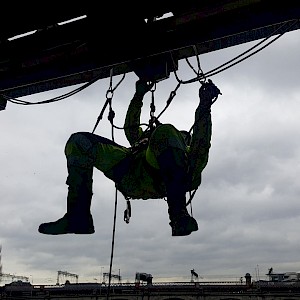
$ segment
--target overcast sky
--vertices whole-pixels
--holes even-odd
[[[198,272],[200,281],[222,278],[237,280],[248,272],[255,278],[265,279],[269,268],[273,267],[274,272],[300,271],[300,203],[299,199],[300,189],[300,86],[299,82],[300,60],[300,30],[287,33],[274,43],[245,61],[212,77],[213,82],[220,88],[222,94],[212,108],[213,131],[209,162],[203,173],[203,181],[192,202],[193,216],[198,220],[199,230],[186,237],[172,237],[165,200],[132,200],[132,216],[128,225],[123,220],[123,212],[126,207],[126,200],[118,193],[117,219],[113,265],[113,274],[120,273],[124,282],[134,282],[136,272],[152,273],[153,281],[191,281],[191,268]],[[0,112],[1,144],[0,159],[0,197],[1,201],[0,220],[0,243],[2,247],[2,272],[29,277],[34,284],[55,284],[58,270],[79,275],[79,282],[102,282],[101,272],[109,272],[113,223],[115,191],[114,184],[95,168],[92,208],[96,233],[91,235],[73,235],[49,236],[38,233],[38,224],[59,219],[65,213],[67,190],[66,180],[67,174],[64,146],[70,135],[78,131],[92,131],[104,102],[110,79],[102,79],[74,96],[61,101],[49,104],[26,106],[8,103],[6,110]],[[169,108],[161,117],[161,122],[171,122],[180,129],[190,129],[199,100],[198,96],[199,82],[181,86]],[[113,105],[116,115],[114,123],[122,127],[128,104],[133,95],[137,76],[129,72],[114,94]],[[200,56],[201,68],[206,72],[235,57],[259,41],[225,49]],[[163,109],[170,93],[178,84],[172,73],[170,78],[158,83],[155,95],[156,110],[157,114]],[[65,93],[79,86],[75,86],[28,96],[21,99],[34,102],[48,99]],[[106,112],[95,133],[111,139],[111,129]],[[183,80],[194,78],[194,73],[183,59],[179,65],[178,75]],[[144,102],[142,121],[147,122],[149,118],[150,94],[146,94]],[[122,131],[115,130],[115,142],[129,146]],[[114,85],[118,83],[122,76],[117,76],[112,79]],[[197,68],[195,56],[189,60]]]

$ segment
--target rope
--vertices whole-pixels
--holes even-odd
[[[283,24],[271,33],[264,39],[255,45],[239,55],[223,64],[211,70],[204,74],[202,73],[194,78],[187,80],[180,80],[174,67],[174,74],[178,82],[183,83],[181,84],[186,84],[205,79],[206,77],[210,77],[215,75],[226,70],[243,61],[247,59],[253,55],[256,54],[274,42],[281,37],[288,31],[297,23],[300,21],[297,19],[281,33],[265,45],[248,55],[233,63],[232,62],[243,56],[248,53],[252,50],[256,48],[260,45],[265,42],[269,39],[288,24],[291,21],[288,21]],[[171,54],[172,59],[174,63],[174,61],[173,57],[171,52]],[[227,65],[230,65],[226,67],[223,67]]]
[[[221,69],[223,66],[227,65],[238,58],[244,55],[264,42],[285,26],[292,21],[288,21],[278,28],[263,40],[240,55],[227,62],[216,68],[211,70],[204,74],[199,72],[196,77],[192,79],[184,81],[180,80],[177,76],[176,70],[174,71],[175,77],[176,75],[178,81],[185,84],[194,82],[203,79],[207,76],[213,76],[225,70],[246,59],[260,51],[274,42],[285,33],[291,29],[295,24],[299,22],[298,18],[281,34],[266,45],[255,52],[236,62],[232,64],[225,68]],[[22,100],[15,98],[10,97],[2,93],[3,98],[12,103],[22,105],[32,105],[52,103],[58,101],[65,99],[81,91],[91,85],[103,77],[100,75],[78,88],[65,94],[45,100],[37,102],[31,102]],[[124,128],[115,126],[114,128],[122,129]],[[197,65],[200,71],[199,65],[200,67],[199,60]],[[195,52],[196,47],[193,46]],[[198,61],[198,55],[196,54],[196,55]],[[171,55],[172,58],[172,52]]]
[[[100,121],[103,117],[104,112],[107,106],[109,106],[109,110],[108,119],[110,121],[112,130],[112,139],[114,142],[114,127],[113,120],[115,116],[115,113],[112,108],[112,101],[114,92],[125,78],[125,74],[124,73],[121,79],[114,88],[112,84],[113,73],[113,69],[111,69],[110,72],[110,80],[109,87],[106,93],[106,100],[102,109],[97,119],[93,129],[92,133],[94,133]],[[114,212],[113,229],[112,236],[111,255],[110,259],[109,280],[107,292],[107,299],[109,299],[110,290],[112,273],[112,269],[114,252],[115,236],[116,225],[117,205],[117,197],[118,191],[116,186],[115,191],[115,201]]]
[[[115,201],[114,220],[113,227],[113,231],[111,251],[110,269],[109,274],[109,281],[107,293],[107,300],[109,297],[111,280],[111,276],[113,257],[114,248],[115,232],[116,223],[117,201],[117,189],[116,187]],[[102,117],[104,111],[108,103],[110,106],[110,114],[112,111],[111,106],[111,102],[113,94],[112,90],[112,79],[110,82],[110,86],[108,90],[108,92],[112,92],[112,96],[110,97],[107,96],[107,100],[100,114],[101,117],[100,119],[99,116],[97,122],[94,128],[94,131],[99,122]],[[151,118],[149,126],[151,126],[154,124],[150,123],[154,120],[152,119],[159,119],[154,117],[155,107],[154,98],[154,94],[156,87],[156,85],[153,90],[151,90],[152,94],[150,108],[150,116]],[[171,92],[168,101],[167,99],[167,104],[164,110],[160,113],[159,118],[161,115],[167,108],[170,104],[173,99],[176,95],[176,90],[180,87],[181,83],[178,83],[174,91]],[[127,199],[127,210],[125,210],[124,215],[124,219],[128,224],[131,213],[129,199]],[[186,206],[190,204],[191,212],[192,215],[192,207],[191,202],[195,194],[197,189],[196,189],[192,192],[190,192],[190,198],[186,204]],[[111,120],[112,128],[113,129],[114,128],[112,120]],[[114,115],[114,112],[113,115],[112,119],[113,119]],[[112,72],[111,74],[111,79],[112,77]]]
[[[109,299],[110,290],[111,282],[111,278],[113,259],[114,252],[115,234],[116,223],[117,207],[117,189],[116,187],[115,193],[115,197],[114,214],[113,230],[112,237],[111,254],[110,263],[109,276],[109,280],[107,292],[107,299]]]
[[[154,93],[155,89],[151,91],[152,95],[150,107],[150,124],[147,126],[149,127],[153,126],[153,121],[158,119],[166,110],[176,95],[176,92],[179,88],[182,83],[189,83],[198,80],[199,82],[202,78],[205,81],[208,75],[212,76],[242,61],[260,51],[272,43],[285,33],[286,31],[280,35],[263,47],[251,54],[231,65],[216,72],[214,72],[218,69],[214,69],[204,74],[202,70],[200,65],[200,61],[197,54],[198,72],[194,71],[197,75],[195,79],[186,81],[186,82],[180,80],[177,76],[176,71],[174,71],[178,83],[176,87],[170,94],[165,107],[157,117],[154,117],[155,108],[154,99]],[[115,202],[114,221],[113,226],[113,230],[111,254],[108,289],[107,292],[107,299],[109,299],[111,279],[112,264],[113,258],[114,247],[115,233],[116,222],[117,202],[117,189],[116,187]],[[111,104],[112,97],[108,97],[101,112],[93,131],[95,130],[108,103],[110,107],[109,118],[112,125],[112,137],[113,135],[113,128],[118,128],[113,123],[114,112],[112,111]],[[193,215],[192,206],[192,200],[195,195],[197,188],[190,192],[190,197],[186,204],[186,206],[190,205],[191,215]],[[259,42],[256,46],[249,49],[245,52],[234,59],[224,64],[219,67],[220,68],[230,63],[236,59],[249,52],[263,42]],[[128,224],[130,216],[128,215],[124,215],[124,221],[125,220]],[[112,73],[111,76],[111,82],[109,91],[111,91],[113,96],[113,90],[110,90],[112,88]],[[189,132],[190,133],[194,126],[197,121],[196,119]],[[213,104],[217,99],[217,95],[212,103]],[[295,22],[288,28],[290,28],[296,24]],[[129,200],[127,198],[127,206]],[[127,210],[125,210],[124,214],[127,212]],[[277,29],[278,31],[282,26]],[[189,65],[189,61],[187,60],[187,61]]]
[[[237,64],[245,60],[255,54],[256,54],[274,42],[281,37],[288,31],[297,23],[299,22],[299,20],[295,20],[285,31],[281,33],[276,37],[269,42],[268,43],[257,50],[241,59],[234,63],[222,69],[220,68],[230,63],[243,55],[244,55],[263,43],[276,33],[278,31],[284,27],[289,21],[285,23],[281,26],[278,28],[267,37],[263,40],[254,46],[244,52],[233,59],[223,64],[217,68],[211,70],[204,75],[207,76],[213,76]]]
[[[115,116],[115,113],[112,108],[112,100],[114,92],[125,78],[125,74],[124,73],[121,79],[113,89],[112,85],[113,69],[111,69],[110,76],[110,84],[106,94],[106,101],[98,117],[93,129],[92,133],[94,133],[100,121],[103,117],[104,112],[108,104],[109,106],[109,110],[108,119],[110,122],[112,126],[111,125],[112,135],[112,139],[114,142],[114,129],[115,127],[113,123],[113,120]],[[117,195],[118,191],[116,186],[115,191],[115,207],[114,214],[113,233],[112,238],[111,255],[110,264],[109,279],[109,283],[107,293],[107,299],[108,299],[110,291],[111,277],[112,268],[113,256],[114,249],[115,231],[116,223],[117,201]]]
[[[2,94],[3,98],[4,98],[12,103],[22,105],[31,105],[44,104],[56,102],[67,98],[74,95],[79,92],[83,90],[89,86],[93,84],[97,81],[103,77],[99,75],[85,84],[80,87],[62,95],[45,100],[37,102],[30,102],[22,100],[15,98],[10,97],[4,94]]]
[[[125,72],[123,75],[119,82],[118,82],[114,88],[112,87],[112,83],[113,69],[111,69],[110,76],[110,84],[108,89],[106,93],[106,100],[100,113],[97,119],[93,129],[92,133],[94,133],[100,121],[101,120],[102,120],[104,112],[107,106],[109,105],[110,110],[109,113],[108,118],[112,125],[112,136],[114,139],[113,134],[113,128],[115,128],[117,127],[113,125],[113,119],[115,115],[114,111],[112,109],[112,99],[115,91],[124,79],[125,77]]]
[[[188,80],[182,80],[179,78],[175,67],[174,70],[174,74],[176,79],[178,83],[175,89],[171,92],[166,104],[165,108],[160,112],[156,118],[157,121],[161,116],[164,113],[171,103],[176,94],[177,91],[181,85],[181,84],[185,84],[192,83],[196,81],[206,80],[207,76],[208,78],[228,69],[233,66],[243,61],[262,50],[274,42],[278,39],[285,33],[291,29],[295,24],[299,22],[299,20],[295,20],[291,25],[287,27],[284,31],[268,43],[257,50],[235,62],[234,61],[248,53],[260,45],[265,42],[280,30],[286,26],[290,21],[286,22],[267,36],[267,37],[255,45],[232,59],[213,69],[205,73],[202,70],[200,64],[199,55],[196,50],[196,46],[193,46],[197,60],[198,68],[198,72],[194,70],[194,69],[187,58],[186,60],[189,65],[193,70],[196,75],[197,76],[193,78]],[[113,125],[115,129],[125,129],[125,127],[121,127]],[[141,123],[140,126],[147,126],[149,129],[150,125],[149,124]],[[175,62],[173,57],[172,52],[170,52],[173,63],[175,66]],[[191,127],[190,131],[193,129]]]

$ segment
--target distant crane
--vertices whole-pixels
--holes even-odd
[[[73,274],[66,271],[58,271],[57,278],[57,283],[55,284],[59,285],[60,279],[61,276],[66,277],[72,277],[76,278],[76,283],[78,283],[78,277],[80,277],[76,274]]]
[[[1,254],[2,250],[2,245],[0,245],[0,283],[3,279],[4,278],[9,278],[13,281],[17,279],[18,280],[22,280],[23,282],[23,280],[27,282],[29,281],[29,277],[24,276],[20,276],[13,274],[6,274],[2,272]]]
[[[110,277],[108,276],[111,276],[111,278],[115,278],[118,279],[119,283],[121,282],[121,278],[120,274],[116,275],[118,274],[112,274],[110,275],[110,273],[103,273],[103,281],[105,284],[105,279]]]

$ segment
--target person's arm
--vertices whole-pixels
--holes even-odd
[[[141,127],[140,126],[140,121],[141,111],[143,104],[143,100],[144,96],[151,88],[152,84],[148,84],[147,82],[140,80],[139,79],[136,83],[136,90],[127,110],[124,127],[125,134],[128,141],[129,141],[130,145],[132,145],[141,137],[142,133],[143,132]]]
[[[209,150],[211,146],[212,125],[211,114],[211,106],[214,100],[220,93],[219,89],[210,81],[208,83],[204,83],[199,90],[200,102],[195,112],[195,120],[190,148],[189,155],[190,169],[190,173],[192,177],[193,186],[198,186],[201,182],[201,174],[203,170],[206,166],[208,161],[209,154]]]

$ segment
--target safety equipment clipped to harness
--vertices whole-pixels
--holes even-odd
[[[124,211],[124,221],[128,224],[130,220],[131,214],[131,204],[129,199],[127,199],[127,207]]]

